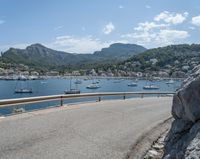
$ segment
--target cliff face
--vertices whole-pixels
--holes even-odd
[[[177,92],[174,96],[173,101],[172,110],[172,114],[175,120],[173,122],[169,133],[165,140],[165,152],[164,159],[185,159],[183,158],[190,159],[199,159],[200,157],[200,64],[193,69],[193,73],[189,78],[184,81],[182,87]]]

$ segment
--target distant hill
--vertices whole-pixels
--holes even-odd
[[[49,68],[47,69],[55,68],[63,66],[64,67],[73,67],[80,68],[95,67],[94,64],[96,65],[106,63],[114,62],[118,62],[129,58],[129,57],[142,52],[146,50],[144,47],[138,45],[132,44],[127,44],[115,43],[117,44],[112,44],[110,47],[102,49],[101,51],[96,52],[92,54],[74,54],[61,51],[57,51],[46,47],[40,44],[34,44],[29,46],[25,49],[21,49],[11,48],[2,54],[2,58],[5,63],[19,64],[23,64],[31,67],[38,68]]]
[[[182,71],[186,73],[192,70],[196,65],[200,64],[200,44],[194,44],[190,45],[186,44],[183,44],[179,45],[173,45],[151,49],[148,50],[136,55],[134,55],[130,58],[124,61],[119,63],[113,67],[111,64],[107,69],[115,70],[114,69],[126,71],[137,72],[150,72],[155,71],[164,70],[170,73],[171,73],[175,71]]]
[[[134,44],[126,44],[116,43],[111,45],[109,46],[111,47],[105,48],[104,48],[100,51],[98,51],[94,52],[94,55],[98,57],[102,57],[107,58],[105,57],[111,58],[122,59],[124,60],[131,56],[136,55],[147,50],[147,49],[142,46]]]

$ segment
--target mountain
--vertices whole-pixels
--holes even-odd
[[[122,71],[129,72],[142,72],[147,73],[147,72],[151,73],[155,71],[165,71],[170,74],[171,74],[176,71],[181,71],[187,73],[189,73],[196,65],[200,64],[200,44],[191,44],[193,45],[186,44],[183,44],[179,45],[173,45],[151,49],[148,50],[136,55],[134,55],[130,58],[124,61],[117,64],[118,65],[113,65],[107,66],[107,68],[105,69]]]
[[[100,51],[98,51],[94,52],[94,55],[98,57],[103,57],[120,59],[124,60],[127,59],[127,58],[142,52],[146,51],[147,49],[142,46],[134,44],[128,44],[116,43],[111,45],[109,46],[111,47],[105,48],[104,48]]]
[[[92,54],[74,54],[61,51],[57,51],[46,47],[40,44],[34,44],[29,46],[25,49],[21,49],[11,48],[2,54],[2,58],[3,62],[7,63],[18,64],[23,64],[31,67],[38,68],[46,68],[50,69],[55,68],[62,67],[81,68],[94,67],[94,65],[114,62],[118,62],[128,58],[132,55],[134,55],[142,52],[146,50],[144,47],[138,45],[132,44],[127,44],[115,43],[117,44],[112,44],[110,47],[102,49],[101,51],[96,52]]]

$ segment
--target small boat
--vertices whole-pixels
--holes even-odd
[[[19,79],[21,80],[17,81],[15,88],[14,93],[19,93],[23,94],[28,93],[33,93],[33,91],[31,87],[29,85],[29,81]]]
[[[81,84],[83,82],[81,80],[77,80],[73,83],[77,84]]]
[[[15,93],[33,93],[32,89],[15,89]]]
[[[77,85],[78,83],[75,83],[76,82],[77,82],[77,80],[73,83],[77,84],[76,85],[76,88],[72,88],[72,81],[71,83],[72,78],[70,78],[70,89],[69,90],[65,90],[64,93],[67,94],[80,94],[80,90],[79,90]]]
[[[134,82],[131,83],[127,85],[131,87],[136,87],[138,84]]]
[[[65,94],[80,94],[80,90],[76,89],[72,89],[64,91]]]
[[[143,89],[149,89],[150,90],[159,89],[159,87],[154,85],[146,85],[148,86],[144,86]]]
[[[91,84],[86,87],[88,89],[97,89],[101,87],[97,84]]]
[[[167,84],[174,84],[174,82],[171,78],[170,80],[165,83]]]
[[[46,84],[48,82],[44,81],[39,82],[42,84]]]

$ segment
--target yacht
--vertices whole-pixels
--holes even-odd
[[[88,89],[97,89],[101,87],[97,84],[91,84],[86,87]]]
[[[159,87],[155,85],[147,85],[142,88],[144,89],[152,90],[159,89]]]
[[[74,83],[77,84],[81,84],[82,82],[82,81],[77,79]]]
[[[135,82],[131,82],[133,83],[129,83],[128,86],[132,87],[136,87],[138,84]]]

